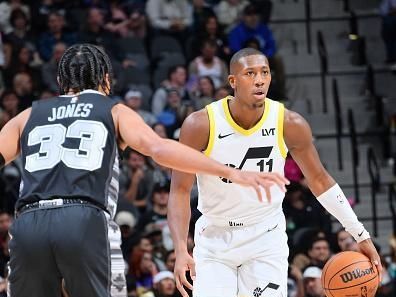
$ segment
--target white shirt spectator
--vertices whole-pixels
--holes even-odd
[[[146,12],[152,26],[157,29],[169,30],[176,22],[186,27],[190,26],[192,23],[192,10],[187,0],[148,0],[146,4]]]

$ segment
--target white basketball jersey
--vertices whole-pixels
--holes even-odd
[[[222,163],[241,170],[263,172],[277,172],[284,176],[284,167],[287,150],[283,137],[284,106],[280,103],[266,98],[264,112],[258,123],[252,128],[247,130],[239,126],[233,119],[229,109],[228,102],[233,97],[228,97],[206,106],[210,124],[210,133],[208,145],[204,153],[208,156]],[[263,202],[260,202],[254,189],[232,183],[224,178],[202,174],[198,174],[197,179],[199,194],[198,208],[206,218],[219,225],[242,226],[266,221],[270,224],[276,223],[283,217],[282,204],[284,194],[276,185],[271,188],[271,203],[269,203],[264,190],[262,192]]]

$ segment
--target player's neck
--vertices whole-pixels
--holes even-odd
[[[83,91],[85,91],[87,90],[82,90],[82,91],[76,92],[71,89],[69,89],[69,91],[65,94],[68,95],[77,95]],[[106,96],[107,96],[107,94],[100,85],[99,88],[96,90],[94,91],[97,91],[101,93]]]
[[[247,130],[255,126],[259,122],[262,117],[264,112],[265,106],[253,108],[243,103],[244,102],[235,98],[232,100],[228,100],[228,107],[231,115],[235,123],[241,127]]]

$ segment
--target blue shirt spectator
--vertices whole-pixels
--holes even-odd
[[[62,42],[69,46],[76,42],[76,37],[74,33],[64,32],[64,21],[63,16],[58,13],[54,12],[48,15],[48,31],[41,34],[38,43],[38,47],[41,58],[46,61],[50,60],[52,55],[53,49],[56,43]]]
[[[230,48],[233,53],[245,47],[247,41],[254,39],[258,41],[260,46],[260,50],[269,58],[274,57],[276,50],[276,46],[274,38],[272,32],[267,25],[261,22],[259,17],[258,12],[254,5],[250,4],[251,5],[246,6],[243,12],[243,19],[234,29],[230,31],[228,38]]]

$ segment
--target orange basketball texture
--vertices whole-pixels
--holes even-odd
[[[378,287],[379,281],[377,269],[366,256],[360,253],[351,251],[339,253],[332,257],[324,266],[321,279],[323,288],[327,297],[374,297]]]

